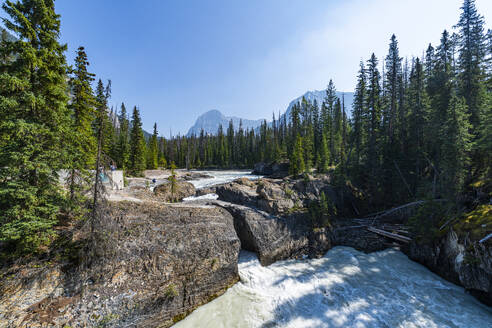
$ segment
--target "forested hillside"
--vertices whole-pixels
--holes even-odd
[[[95,75],[89,71],[89,62],[84,47],[78,48],[76,61],[70,66],[65,57],[67,46],[59,43],[60,21],[52,0],[25,0],[18,2],[5,1],[2,6],[7,16],[3,23],[15,40],[2,31],[0,48],[0,242],[9,249],[21,252],[34,250],[50,241],[54,234],[53,228],[62,217],[83,217],[88,207],[84,192],[91,188],[90,171],[114,163],[130,175],[140,175],[143,170],[174,165],[189,168],[250,168],[257,162],[290,161],[290,174],[295,175],[314,172],[331,174],[334,183],[343,184],[349,183],[363,191],[373,203],[388,206],[419,198],[444,198],[477,204],[490,197],[492,174],[492,31],[484,31],[484,19],[477,11],[473,0],[464,0],[457,24],[452,31],[443,31],[439,45],[427,45],[424,57],[408,58],[399,52],[397,36],[389,37],[388,53],[383,59],[367,53],[367,60],[360,62],[353,104],[345,104],[337,95],[335,82],[329,79],[323,102],[303,100],[291,108],[290,116],[274,117],[270,125],[265,120],[258,131],[232,126],[220,126],[216,135],[177,136],[170,139],[160,138],[156,124],[151,137],[145,138],[139,109],[136,105],[130,110],[122,103],[116,120],[108,105],[111,94],[111,84],[98,79],[94,90]],[[62,168],[72,172],[67,190],[59,188],[58,173]]]

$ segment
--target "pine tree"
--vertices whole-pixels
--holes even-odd
[[[354,131],[353,132],[353,137],[355,149],[355,163],[357,167],[360,165],[361,160],[362,148],[365,144],[367,124],[365,124],[366,110],[366,89],[367,81],[364,64],[361,60],[359,69],[357,85],[355,90],[353,108],[352,114]]]
[[[158,139],[157,124],[155,123],[154,122],[153,133],[149,141],[149,144],[147,148],[148,152],[147,168],[150,169],[157,169],[158,167]]]
[[[336,157],[335,154],[334,131],[333,125],[335,106],[337,98],[336,93],[336,89],[334,84],[332,80],[330,79],[328,86],[326,90],[326,94],[324,102],[324,107],[322,111],[322,120],[323,130],[326,135],[328,139],[328,143],[330,152],[330,160],[334,161]]]
[[[419,58],[417,58],[411,72],[409,90],[409,106],[411,110],[410,117],[410,154],[414,162],[414,195],[419,185],[423,172],[425,157],[429,149],[428,126],[430,106],[429,105],[429,100],[426,92],[425,83],[424,70]]]
[[[320,172],[326,173],[328,171],[330,164],[329,152],[327,140],[325,133],[324,135],[323,133],[320,151],[320,166],[319,168]]]
[[[372,179],[371,188],[375,190],[377,183],[377,171],[379,167],[379,152],[381,125],[381,98],[380,75],[377,67],[378,61],[374,53],[368,61],[367,74],[368,83],[367,90],[367,100],[366,98],[368,121],[368,145],[366,148],[367,168]]]
[[[96,90],[96,110],[98,113],[96,121],[96,136],[98,132],[97,129],[101,126],[103,127],[102,136],[102,151],[105,157],[113,158],[117,156],[115,156],[115,133],[111,115],[108,111],[108,107],[107,103],[111,93],[111,82],[110,80],[105,88],[102,82],[99,78]],[[103,120],[102,124],[97,120]]]
[[[53,234],[52,226],[56,224],[61,202],[63,198],[58,186],[58,171],[66,167],[67,155],[64,145],[70,141],[65,138],[69,134],[70,115],[67,105],[67,67],[64,53],[67,47],[58,42],[60,31],[60,21],[55,9],[53,1],[47,0],[39,1],[26,0],[17,2],[5,1],[1,6],[10,19],[4,19],[5,27],[17,34],[18,40],[1,43],[0,58],[6,58],[15,54],[10,61],[0,62],[0,142],[0,240],[16,247],[17,251],[35,250]]]
[[[92,127],[95,116],[94,105],[95,107],[95,99],[92,92],[91,83],[94,79],[94,74],[88,72],[87,67],[89,64],[85,51],[83,47],[79,47],[77,51],[77,56],[75,60],[75,69],[72,70],[72,76],[69,81],[70,88],[72,95],[72,101],[69,106],[72,116],[71,131],[68,135],[71,139],[67,148],[70,157],[69,166],[68,186],[70,194],[70,210],[74,215],[76,211],[80,213],[81,207],[81,203],[84,199],[83,195],[88,188],[90,181],[90,173],[88,169],[94,167],[96,142]]]
[[[89,64],[84,47],[79,47],[77,51],[77,56],[75,60],[75,68],[73,71],[73,76],[70,80],[70,86],[73,97],[69,107],[72,111],[73,119],[73,125],[72,134],[74,138],[77,156],[74,160],[78,164],[79,168],[85,168],[92,167],[94,163],[96,142],[92,127],[95,116],[94,105],[95,107],[95,100],[90,83],[94,80],[94,74],[88,72],[87,67]]]
[[[163,168],[167,167],[167,163],[165,151],[166,147],[166,140],[164,137],[160,137],[159,139],[159,143],[158,162],[159,166]]]
[[[472,132],[476,135],[480,124],[485,98],[485,91],[483,81],[484,77],[483,66],[485,58],[485,49],[484,22],[483,18],[477,11],[474,0],[463,0],[462,10],[458,24],[456,26],[459,30],[459,58],[458,62],[459,66],[460,95],[465,98],[470,116],[470,121],[473,127]]]
[[[116,155],[115,157],[117,166],[124,170],[128,167],[129,155],[130,150],[129,139],[129,124],[128,115],[124,103],[121,104],[121,109],[119,117],[119,125],[120,123],[118,138],[116,146]]]
[[[304,154],[303,148],[302,139],[301,135],[298,133],[295,140],[294,147],[291,157],[290,162],[289,171],[290,169],[290,174],[294,175],[298,175],[304,172],[305,172],[306,169],[304,161],[304,158],[303,154]]]
[[[342,111],[341,106],[340,99],[337,98],[334,109],[333,126],[333,132],[332,137],[333,149],[331,153],[335,158],[335,160],[339,165],[341,162],[341,152],[342,144],[343,122]]]
[[[146,165],[145,157],[146,151],[145,140],[142,129],[142,124],[140,116],[139,111],[135,105],[133,112],[132,119],[131,126],[132,124],[130,135],[130,148],[129,169],[132,174],[137,176],[142,174],[145,169]]]
[[[389,47],[389,52],[385,61],[387,73],[386,72],[385,91],[387,108],[385,111],[385,122],[386,136],[390,145],[392,145],[394,141],[394,130],[396,126],[396,122],[398,109],[398,101],[399,85],[401,77],[401,63],[402,59],[399,55],[398,43],[394,34],[393,33]]]
[[[453,91],[451,98],[447,115],[447,120],[442,131],[444,143],[443,146],[444,190],[449,196],[455,196],[463,188],[465,180],[467,174],[466,170],[469,159],[469,153],[471,149],[471,136],[470,132],[471,126],[469,122],[466,105],[464,98],[459,98]]]

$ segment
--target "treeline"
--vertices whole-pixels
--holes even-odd
[[[124,105],[119,122],[107,105],[112,93],[110,80],[105,86],[99,78],[94,91],[92,85],[96,76],[88,71],[89,62],[84,48],[79,46],[73,67],[67,64],[65,54],[67,46],[59,43],[60,27],[60,16],[56,14],[53,0],[6,1],[1,5],[8,18],[3,18],[3,23],[10,34],[2,30],[0,42],[0,250],[8,250],[2,254],[13,254],[38,250],[41,245],[49,244],[56,235],[53,227],[61,221],[87,217],[88,211],[96,202],[89,202],[90,191],[98,190],[94,173],[117,162],[128,171],[138,174],[156,159],[150,158],[143,132],[138,109],[134,107],[131,123],[127,120]],[[66,186],[61,186],[60,172],[67,172]],[[155,138],[151,138],[148,149],[156,149]]]
[[[231,122],[225,133],[221,126],[215,136],[202,135],[189,138],[179,137],[166,141],[168,146],[161,149],[165,156],[183,167],[219,166],[223,167],[251,166],[254,162],[290,159],[291,174],[333,171],[336,181],[349,181],[368,192],[374,202],[388,206],[412,199],[426,197],[455,199],[468,190],[490,190],[492,154],[492,32],[484,30],[484,19],[477,11],[473,0],[464,0],[454,34],[443,30],[439,44],[435,47],[429,44],[422,58],[403,59],[399,53],[398,42],[394,34],[390,39],[388,55],[380,61],[373,53],[367,61],[361,61],[350,120],[346,116],[344,100],[337,97],[333,80],[329,83],[323,104],[311,103],[304,99],[293,107],[289,117],[282,116],[270,124],[264,123],[258,131],[245,131],[241,128],[236,132]]]
[[[73,66],[68,65],[65,58],[66,46],[59,43],[60,16],[55,13],[53,0],[24,0],[19,2],[5,1],[2,6],[9,19],[3,19],[4,25],[17,39],[7,38],[3,32],[0,47],[0,244],[18,251],[33,250],[50,241],[54,235],[53,227],[63,217],[83,217],[87,202],[85,195],[94,178],[93,170],[113,164],[133,175],[140,175],[143,170],[170,166],[173,162],[179,167],[195,168],[212,167],[222,168],[252,167],[255,162],[289,160],[291,173],[295,175],[307,172],[331,172],[335,183],[344,183],[348,180],[366,192],[373,202],[389,205],[421,197],[443,197],[455,199],[471,188],[475,190],[490,188],[492,143],[492,32],[484,30],[484,18],[477,13],[473,0],[464,0],[455,33],[443,32],[439,46],[429,46],[423,58],[404,59],[400,56],[396,36],[391,37],[388,54],[381,64],[373,53],[367,61],[361,61],[350,120],[345,110],[344,100],[337,97],[334,83],[330,80],[324,101],[320,104],[303,100],[292,108],[289,116],[278,116],[270,123],[265,122],[255,131],[232,126],[220,127],[216,135],[180,136],[167,139],[158,136],[157,125],[149,138],[144,137],[139,109],[135,106],[130,114],[123,103],[118,110],[110,110],[108,104],[111,94],[111,83],[104,84],[100,79],[93,90],[94,75],[88,71],[89,63],[84,48],[80,46]],[[69,172],[67,188],[60,188],[58,173],[63,169]]]

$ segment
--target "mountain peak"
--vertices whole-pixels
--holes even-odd
[[[186,136],[199,135],[202,130],[207,134],[216,134],[218,130],[221,124],[225,131],[232,119],[233,123],[236,132],[239,128],[240,123],[242,120],[242,125],[244,129],[248,129],[255,128],[259,126],[263,120],[252,120],[244,119],[232,116],[230,117],[223,115],[218,109],[213,109],[206,112],[198,117],[195,123],[189,130]]]

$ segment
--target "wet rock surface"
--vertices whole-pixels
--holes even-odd
[[[240,248],[240,242],[234,230],[233,218],[227,211],[219,207],[182,205],[162,206],[157,204],[120,202],[112,205],[104,214],[115,222],[113,228],[104,232],[105,239],[104,247],[99,247],[96,255],[88,262],[84,260],[76,266],[49,265],[45,264],[19,268],[4,272],[0,286],[0,327],[9,327],[168,327],[199,305],[207,302],[238,280],[237,261]]]
[[[487,305],[492,306],[492,243],[488,241],[484,243],[479,243],[478,240],[473,240],[466,236],[459,236],[456,232],[451,229],[445,236],[433,242],[420,242],[415,240],[402,250],[412,259],[424,265],[439,275],[448,280],[464,287],[473,295]]]

